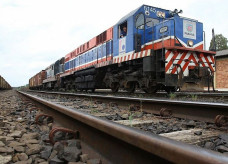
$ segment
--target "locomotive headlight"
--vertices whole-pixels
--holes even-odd
[[[157,16],[160,17],[162,16],[162,12],[158,11],[157,12]]]
[[[162,18],[165,18],[165,12],[162,12],[161,16],[162,14]]]
[[[165,18],[165,12],[159,11],[157,11],[157,16],[161,18]]]
[[[189,47],[193,47],[193,41],[192,40],[188,40],[187,44],[188,44]]]

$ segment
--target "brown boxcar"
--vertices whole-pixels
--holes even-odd
[[[0,77],[0,89],[11,89],[11,87],[7,81],[1,76]]]
[[[29,88],[32,89],[42,89],[43,87],[43,81],[45,78],[45,72],[43,69],[42,71],[36,74],[36,75],[29,79]]]

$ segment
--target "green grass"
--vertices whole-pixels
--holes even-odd
[[[193,101],[197,101],[197,97],[198,99],[197,95],[192,94],[191,97],[191,98]]]
[[[132,128],[132,122],[134,115],[134,113],[130,113],[129,118],[130,125]]]
[[[92,108],[91,113],[98,113],[99,111],[97,109],[93,109]]]
[[[169,98],[173,100],[174,99],[176,98],[176,94],[174,93],[170,93],[169,96]]]

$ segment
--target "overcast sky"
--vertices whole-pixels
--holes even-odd
[[[176,8],[184,10],[182,16],[191,18],[203,22],[206,33],[206,44],[208,48],[211,38],[211,29],[215,28],[215,34],[222,34],[228,38],[228,20],[227,22],[228,9],[227,11],[228,1],[224,0],[192,0],[188,1],[180,0],[164,0],[162,1],[148,0],[88,0],[6,0],[0,0],[0,74],[13,86],[21,86],[27,84],[30,77],[48,66],[74,49],[79,45],[87,41],[112,26],[122,17],[143,4],[162,8],[172,10]]]

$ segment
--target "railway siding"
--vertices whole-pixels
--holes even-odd
[[[209,122],[214,123],[216,116],[220,115],[224,115],[227,116],[228,114],[228,104],[223,103],[209,102],[191,101],[189,100],[187,101],[163,98],[145,98],[126,96],[105,95],[89,94],[73,93],[51,92],[40,91],[40,92],[35,91],[34,93],[39,93],[43,94],[48,93],[48,94],[53,95],[57,94],[59,98],[60,97],[63,96],[76,97],[87,100],[88,104],[84,104],[89,108],[91,103],[89,102],[95,101],[102,102],[106,104],[108,104],[111,102],[120,106],[124,106],[128,108],[131,105],[138,107],[143,109],[143,111],[160,115],[161,113],[168,114],[167,112],[170,111],[172,116],[175,117],[205,121]],[[57,98],[56,101],[60,101]],[[161,111],[162,108],[165,111]]]

